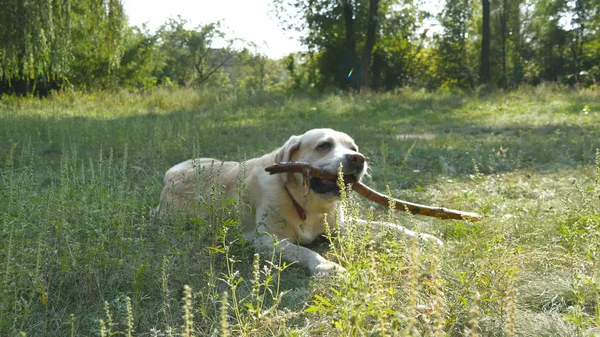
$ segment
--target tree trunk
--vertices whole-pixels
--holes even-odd
[[[14,93],[18,96],[26,96],[30,94],[31,92],[31,81],[27,78],[22,78],[13,81],[13,85]]]
[[[575,9],[576,21],[579,25],[576,29],[576,37],[574,49],[574,58],[576,69],[576,77],[579,83],[579,75],[582,69],[581,66],[582,60],[584,57],[583,52],[583,48],[585,40],[585,24],[588,20],[587,8],[586,7],[586,2],[580,0],[575,2]]]
[[[377,24],[379,20],[378,16],[379,0],[369,0],[369,14],[365,47],[363,54],[362,60],[360,65],[358,89],[362,87],[367,87],[369,78],[369,69],[371,64],[372,58],[373,49],[375,45],[376,39]]]
[[[501,30],[502,52],[502,84],[503,88],[507,88],[507,49],[508,27],[507,29],[509,17],[508,8],[508,0],[503,0],[503,7],[502,12],[500,16],[501,24]]]
[[[24,49],[20,54],[19,52],[18,60],[19,74],[18,78],[12,80],[12,84],[14,92],[17,96],[25,96],[31,93],[31,88],[30,75],[25,73],[25,66],[24,62],[26,53]]]
[[[381,74],[383,58],[381,54],[377,52],[375,52],[373,56],[372,73],[372,87],[375,91],[379,91],[381,87]]]
[[[356,51],[356,41],[354,27],[354,12],[351,0],[343,0],[341,1],[346,31],[345,38],[344,57],[342,70],[340,74],[341,83],[346,84],[345,86],[349,85],[356,88],[358,83],[355,76],[349,76],[350,72],[356,70],[354,69],[357,65],[358,59]]]
[[[490,55],[490,40],[491,36],[490,25],[490,0],[482,0],[482,40],[481,57],[480,80],[480,84],[488,84],[490,79],[490,65],[489,61]]]

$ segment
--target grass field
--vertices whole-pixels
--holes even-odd
[[[141,94],[122,93],[64,94],[44,99],[0,98],[0,336],[197,336],[600,336],[600,153],[600,92],[540,86],[507,93],[471,95],[409,91],[396,93],[312,98],[264,94],[252,95],[184,90],[157,90]],[[312,278],[302,266],[269,263],[271,256],[258,257],[235,233],[240,231],[223,204],[206,206],[215,215],[212,226],[195,220],[163,223],[148,219],[148,208],[157,204],[164,172],[173,164],[197,156],[244,160],[272,150],[284,143],[289,136],[317,127],[330,127],[351,134],[368,157],[372,168],[367,184],[405,200],[481,213],[485,219],[475,224],[396,214],[352,196],[347,207],[364,217],[390,219],[408,227],[438,235],[446,244],[439,249],[400,240],[386,234],[360,236],[351,230],[342,240],[333,240],[325,254],[348,269],[346,277]]]

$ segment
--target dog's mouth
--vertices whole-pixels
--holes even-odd
[[[310,189],[316,193],[321,194],[327,195],[331,195],[340,196],[340,189],[338,185],[337,179],[325,179],[314,177],[310,178]],[[347,185],[358,181],[356,175],[352,174],[345,174],[343,177],[345,186]]]

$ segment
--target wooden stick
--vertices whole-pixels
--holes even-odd
[[[408,211],[413,214],[437,217],[443,219],[456,219],[460,220],[464,219],[474,222],[478,221],[482,218],[479,214],[437,207],[428,206],[391,198],[386,195],[378,192],[358,181],[350,182],[352,185],[352,189],[364,197],[385,207],[389,207],[390,201],[394,201],[395,209],[399,211]],[[304,184],[306,185],[311,176],[325,179],[336,179],[338,176],[325,172],[319,168],[308,163],[298,162],[281,162],[264,169],[271,174],[288,173],[301,173],[304,178]]]

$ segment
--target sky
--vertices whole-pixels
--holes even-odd
[[[130,25],[141,26],[144,22],[152,32],[164,23],[169,18],[175,18],[179,15],[190,22],[189,28],[221,20],[224,30],[229,38],[239,38],[256,43],[258,47],[257,51],[266,55],[271,58],[280,58],[292,52],[304,50],[299,41],[290,33],[286,32],[279,26],[278,21],[270,12],[272,0],[123,0],[125,11],[129,19]]]

